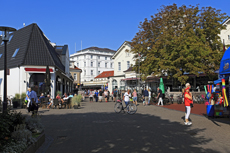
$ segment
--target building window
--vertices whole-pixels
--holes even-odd
[[[98,74],[100,74],[100,71],[98,71]]]
[[[91,75],[93,75],[93,70],[91,70]]]
[[[105,63],[105,67],[107,68],[107,63]]]
[[[100,56],[98,56],[98,59],[100,59]]]
[[[91,67],[93,67],[93,62],[91,62]]]
[[[0,59],[2,56],[2,54],[0,54]]]
[[[130,65],[130,61],[127,61],[127,69],[129,69]]]
[[[230,40],[230,35],[228,35],[228,40]]]
[[[74,73],[74,80],[77,80],[77,75],[78,74]]]
[[[12,57],[12,59],[13,57],[14,59],[17,54],[19,50],[19,48],[17,48],[14,53]]]
[[[118,71],[122,70],[121,69],[121,62],[118,62]]]
[[[93,55],[91,55],[91,59],[93,59]]]
[[[110,66],[112,69],[112,64],[113,66],[112,62]]]
[[[107,57],[105,57],[105,60],[107,60]]]
[[[77,67],[79,67],[79,63],[77,63]]]
[[[100,62],[98,62],[98,67],[100,67]]]
[[[84,70],[84,75],[86,75],[86,70]]]
[[[86,66],[86,62],[84,62],[84,66]]]

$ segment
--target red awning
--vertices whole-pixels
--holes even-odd
[[[25,68],[25,71],[36,72],[46,72],[46,68]],[[49,69],[52,74],[53,70],[54,69]]]
[[[137,80],[141,78],[124,78],[126,79],[122,79],[122,81],[131,80]]]

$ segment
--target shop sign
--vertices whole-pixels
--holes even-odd
[[[225,62],[227,63],[224,63],[224,65],[223,69],[225,70],[229,69],[229,62]]]

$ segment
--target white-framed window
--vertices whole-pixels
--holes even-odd
[[[77,75],[78,74],[74,73],[74,80],[77,80]]]
[[[127,61],[127,69],[129,69],[130,65],[130,61]]]
[[[118,62],[118,71],[122,70],[121,69],[121,62]]]
[[[86,70],[84,70],[84,75],[86,75]]]
[[[93,70],[91,70],[91,75],[93,75]]]
[[[100,62],[98,62],[98,67],[100,67]]]
[[[77,67],[79,67],[79,63],[77,63]]]
[[[91,67],[93,67],[93,62],[91,62]]]
[[[107,57],[105,57],[105,60],[107,60]]]
[[[230,40],[230,35],[228,35],[228,40]]]
[[[84,66],[86,66],[86,62],[84,62]]]
[[[98,74],[100,74],[100,71],[98,71]]]
[[[105,67],[107,68],[107,63],[105,63]]]
[[[93,59],[93,55],[91,55],[91,59]]]
[[[98,56],[98,59],[100,59],[100,56]]]
[[[111,69],[113,64],[113,63],[111,63],[110,66]]]

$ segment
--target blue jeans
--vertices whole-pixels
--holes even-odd
[[[137,101],[137,97],[133,97],[133,101]]]
[[[126,107],[129,103],[129,101],[124,101],[126,105]]]

